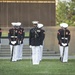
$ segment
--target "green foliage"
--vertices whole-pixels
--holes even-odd
[[[65,22],[69,24],[69,26],[75,26],[75,1],[70,2],[62,1],[64,2],[59,1],[57,6],[56,9],[56,24],[58,25],[63,22]]]

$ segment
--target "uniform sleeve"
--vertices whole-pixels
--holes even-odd
[[[61,42],[62,44],[61,39],[61,34],[59,29],[57,33],[58,44],[62,45]]]
[[[43,41],[45,38],[45,31],[43,30],[41,34],[41,38],[42,36],[41,40]]]
[[[0,28],[0,38],[2,35],[2,30]]]
[[[69,30],[68,39],[68,44],[70,42],[71,36],[70,32]]]
[[[60,31],[58,29],[57,36],[58,42],[60,39]]]
[[[22,35],[24,40],[25,33],[23,28],[23,34]]]
[[[10,40],[10,29],[8,33],[8,37]]]
[[[41,32],[41,37],[40,41],[41,45],[42,45],[45,38],[45,31],[43,29]]]
[[[29,32],[29,45],[31,45],[31,29]]]
[[[45,37],[45,30],[43,30],[43,36],[42,34],[43,38],[42,38],[44,41]]]

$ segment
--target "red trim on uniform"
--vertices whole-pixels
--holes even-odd
[[[70,33],[69,34],[70,36]]]
[[[58,34],[60,34],[59,31]]]
[[[0,30],[1,33],[3,31],[1,30]]]

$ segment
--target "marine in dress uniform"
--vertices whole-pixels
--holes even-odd
[[[25,32],[24,33],[24,28],[21,27],[21,22],[17,22],[18,26],[19,26],[18,31],[18,36],[20,43],[18,50],[18,60],[22,60],[23,47],[23,43]]]
[[[11,61],[17,61],[18,57],[17,59],[18,53],[18,47],[19,43],[18,36],[18,28],[16,27],[16,23],[14,22],[10,23],[13,25],[13,28],[9,29],[8,38],[9,38],[9,42],[11,53]]]
[[[2,29],[0,27],[0,46],[1,44],[1,39],[2,33]]]
[[[39,60],[41,61],[42,60],[43,50],[44,41],[45,35],[45,31],[46,30],[42,29],[43,25],[44,24],[38,23],[37,27],[41,30],[40,42],[40,46],[39,55]]]
[[[69,47],[70,38],[71,34],[70,36],[70,31],[67,29],[68,25],[67,23],[61,23],[61,25],[60,23],[61,29],[58,30],[57,37],[60,51],[60,60],[63,62],[68,62],[68,47],[69,49],[68,45]]]
[[[31,30],[30,28],[29,39],[29,45],[32,50],[32,61],[33,65],[38,65],[40,61],[39,59],[39,55],[40,45],[40,31],[37,27],[38,21],[34,21],[32,22],[34,26]]]

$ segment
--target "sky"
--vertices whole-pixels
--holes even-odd
[[[70,2],[72,0],[61,0],[59,1],[63,1]],[[58,2],[58,0],[56,0],[56,6]]]
[[[62,1],[67,1],[68,2],[72,0],[59,0]]]

